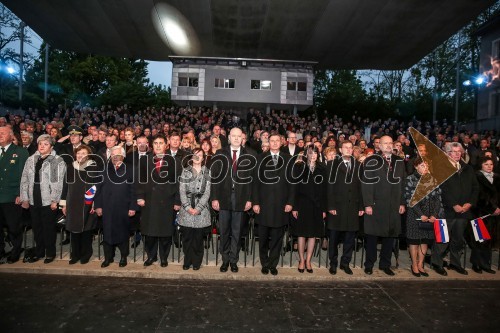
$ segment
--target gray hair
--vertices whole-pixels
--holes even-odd
[[[445,149],[446,153],[447,153],[451,152],[452,148],[460,148],[461,152],[464,152],[464,148],[463,147],[460,143],[456,142],[450,142],[452,143],[448,143],[445,145]]]
[[[110,149],[110,154],[115,150],[116,150],[120,149],[121,153],[121,154],[124,158],[126,155],[126,153],[124,147],[120,146],[115,146],[111,148]]]
[[[41,141],[45,141],[47,142],[52,146],[54,146],[55,142],[54,138],[53,138],[48,134],[42,134],[44,135],[40,135],[37,139],[37,144],[41,142]]]
[[[27,136],[31,139],[29,140],[33,140],[33,133],[23,130],[22,132],[21,130],[21,136]]]

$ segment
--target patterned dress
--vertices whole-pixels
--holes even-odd
[[[427,195],[413,207],[409,206],[410,201],[419,181],[422,177],[416,170],[413,174],[407,177],[404,190],[405,200],[408,206],[407,212],[407,229],[406,233],[408,244],[415,245],[426,243],[430,243],[434,238],[434,231],[419,228],[419,220],[423,214],[428,217],[433,216],[437,218],[444,218],[444,212],[441,200],[441,190],[439,187],[435,189]],[[422,182],[424,186],[424,189],[433,186],[435,181],[429,173],[423,176]]]

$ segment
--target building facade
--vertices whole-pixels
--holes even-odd
[[[304,62],[271,60],[249,59],[182,57],[170,57],[173,67],[171,89],[171,99],[180,105],[201,106],[229,109],[242,113],[250,108],[254,108],[269,111],[273,109],[285,110],[295,113],[313,105],[314,62]]]
[[[500,80],[499,76],[500,72],[500,16],[496,16],[485,24],[478,30],[477,35],[481,37],[480,62],[480,72],[486,76],[488,82],[478,88],[477,110],[476,119],[476,125],[478,130],[489,129],[493,129],[500,130]]]

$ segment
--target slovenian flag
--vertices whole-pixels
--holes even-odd
[[[434,225],[434,230],[436,243],[448,243],[449,241],[449,237],[447,224],[445,219],[436,219]]]
[[[476,241],[481,242],[492,239],[486,227],[482,218],[478,218],[470,221],[471,223],[474,235]]]
[[[85,196],[85,204],[88,205],[92,205],[93,201],[96,191],[96,187],[95,185],[86,191]]]

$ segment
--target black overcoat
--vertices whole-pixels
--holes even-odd
[[[138,207],[134,179],[134,169],[129,165],[122,163],[117,170],[110,161],[105,169],[102,183],[98,184],[94,201],[94,205],[95,209],[102,208],[103,212],[103,231],[104,241],[112,245],[121,243],[128,240],[131,220],[128,214],[129,210],[137,211]]]
[[[341,158],[328,162],[327,167],[328,172],[327,197],[327,211],[336,210],[337,215],[327,214],[327,228],[331,230],[344,231],[355,231],[359,230],[359,211],[364,210],[363,201],[361,191],[360,168],[360,163],[351,157],[351,166],[348,174],[347,167]]]
[[[231,148],[228,146],[217,151],[211,160],[211,174],[212,178],[211,189],[211,200],[219,200],[220,210],[233,210],[233,204],[231,200],[233,183],[234,184],[235,200],[235,211],[244,211],[246,203],[252,201],[251,193],[252,189],[252,177],[256,163],[256,157],[243,147],[240,148],[240,155],[237,162],[236,173],[233,173],[232,164],[232,155]]]
[[[169,237],[173,235],[174,229],[173,213],[174,209],[174,205],[181,205],[179,193],[179,184],[178,180],[182,171],[181,165],[170,155],[164,155],[160,174],[156,171],[153,153],[146,156],[140,159],[139,172],[139,181],[137,185],[137,199],[141,199],[145,200],[145,206],[141,208],[141,232],[143,235],[157,237]]]
[[[289,155],[283,154],[279,154],[278,164],[274,166],[272,160],[271,152],[266,152],[258,156],[254,175],[252,193],[252,204],[260,206],[260,213],[256,215],[256,222],[264,226],[277,228],[282,227],[288,224],[290,214],[284,211],[286,205],[294,206],[295,194],[295,185],[292,178],[292,174],[293,164]]]
[[[362,171],[363,176],[361,186],[363,201],[365,207],[371,206],[373,210],[373,215],[364,214],[364,230],[365,234],[383,237],[398,237],[401,232],[401,217],[399,213],[400,205],[405,205],[404,195],[405,169],[404,160],[396,155],[392,154],[390,166],[381,155],[372,155],[365,159]]]

